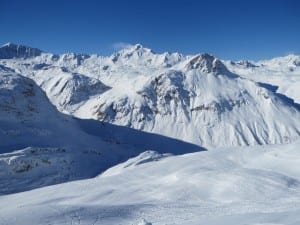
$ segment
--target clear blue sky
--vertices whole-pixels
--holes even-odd
[[[0,44],[11,42],[25,44],[55,53],[71,52],[82,53],[96,53],[106,55],[111,53],[124,43],[134,44],[139,43],[158,52],[168,51],[172,52],[177,51],[187,54],[202,52],[207,52],[226,59],[257,59],[285,55],[289,53],[300,54],[300,1],[296,0],[227,0],[141,0],[57,0],[0,0]]]

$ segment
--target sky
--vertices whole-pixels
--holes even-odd
[[[300,1],[296,0],[205,0],[80,0],[0,0],[0,45],[10,42],[37,47],[45,51],[56,53],[74,52],[79,53],[96,53],[102,55],[108,55],[127,45],[140,43],[156,52],[179,52],[185,54],[193,54],[207,52],[223,59],[230,59],[234,60],[245,59],[259,60],[286,55],[291,53],[300,54]]]

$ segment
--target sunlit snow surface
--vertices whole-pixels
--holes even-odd
[[[38,224],[97,224],[101,225],[130,224],[151,224],[155,225],[170,224],[216,224],[278,225],[284,224],[295,225],[300,223],[300,151],[300,145],[299,141],[293,144],[252,147],[211,149],[207,151],[176,156],[161,155],[155,152],[149,151],[142,154],[110,169],[93,179],[72,182],[38,189],[26,192],[0,197],[0,224],[21,224],[25,225]]]
[[[33,57],[14,58],[0,57],[0,64],[12,69],[16,72],[33,80],[45,91],[50,101],[56,106],[59,111],[81,118],[87,118],[179,139],[205,147],[213,147],[287,143],[292,142],[299,137],[300,116],[299,109],[300,57],[294,55],[257,62],[224,62],[207,53],[187,56],[177,53],[164,53],[158,54],[140,45],[134,45],[107,57],[72,53],[57,55],[46,53]],[[8,46],[0,48],[7,52]],[[33,52],[29,46],[26,52]]]
[[[169,225],[173,224],[238,225],[300,225],[300,114],[299,110],[300,56],[293,55],[256,62],[246,61],[233,62],[220,60],[208,54],[185,56],[178,53],[166,53],[158,54],[140,45],[132,46],[107,57],[71,53],[60,55],[45,53],[37,49],[8,43],[0,48],[0,225],[49,225],[53,224],[116,225]],[[253,145],[250,147],[235,147],[242,145]]]
[[[288,55],[284,57],[280,57],[269,60],[262,60],[257,62],[245,61],[236,62],[236,63],[225,62],[226,66],[232,71],[244,77],[260,82],[268,83],[273,85],[277,92],[285,95],[295,100],[299,105],[300,101],[300,90],[299,86],[300,78],[300,56],[296,55]]]

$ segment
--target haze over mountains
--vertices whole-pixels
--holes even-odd
[[[264,224],[252,219],[250,215],[265,207],[268,200],[274,207],[262,217],[271,224],[271,218],[285,212],[291,216],[291,221],[283,219],[284,224],[296,224],[299,206],[292,213],[290,205],[297,205],[300,199],[299,170],[296,165],[299,161],[300,110],[300,56],[293,55],[255,62],[249,61],[225,61],[209,54],[185,55],[178,53],[157,53],[139,44],[128,47],[107,57],[95,55],[69,53],[60,55],[45,52],[36,48],[9,43],[0,47],[0,194],[0,203],[11,205],[4,211],[6,216],[0,216],[0,224],[17,224],[21,221],[28,225],[32,220],[27,213],[35,211],[37,206],[42,208],[41,215],[34,218],[34,224],[47,224],[46,218],[51,222],[65,224],[76,221],[85,224],[117,224],[137,224],[139,219],[143,219],[143,209],[153,222],[160,213],[157,207],[161,207],[162,217],[152,224],[164,224],[171,219],[165,215],[170,204],[172,215],[176,216],[176,210],[183,213],[177,202],[187,199],[184,206],[192,212],[192,217],[173,220],[174,224],[192,224],[202,219],[196,214],[197,209],[204,206],[216,213],[216,220],[211,219],[209,225],[222,220],[223,211],[228,223],[235,223],[243,217],[230,215],[231,208],[236,214],[239,207],[245,212],[248,224]],[[34,190],[9,196],[4,195],[69,181],[98,176],[94,179]],[[50,205],[44,204],[52,193],[57,200],[50,204],[54,211],[46,210]],[[20,205],[19,196],[29,201],[24,210],[15,208]],[[83,184],[93,191],[88,195],[80,188]],[[15,211],[21,216],[13,223]],[[145,176],[153,173],[152,182]],[[101,205],[94,207],[91,198]],[[35,201],[30,200],[31,196],[39,196]],[[69,193],[79,193],[74,199]],[[218,178],[228,180],[221,183]],[[264,201],[260,202],[261,196],[265,196]],[[116,189],[119,184],[124,188]],[[256,146],[269,144],[274,146]],[[104,219],[100,220],[99,213]],[[187,154],[183,156],[172,155]]]

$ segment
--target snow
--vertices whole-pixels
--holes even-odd
[[[297,102],[298,90],[298,74],[299,69],[297,57],[281,58],[257,63],[253,62],[243,61],[236,63],[224,63],[210,54],[198,54],[194,56],[185,56],[178,53],[166,53],[158,54],[140,45],[133,45],[108,57],[69,53],[57,56],[49,53],[44,53],[40,56],[26,59],[10,59],[0,60],[2,64],[34,80],[46,93],[50,100],[61,112],[85,119],[92,119],[158,134],[190,142],[205,147],[230,146],[285,143],[295,141],[299,136],[299,129],[300,123],[299,106],[292,98]],[[290,65],[294,68],[293,72],[289,70]],[[278,88],[274,86],[280,84]],[[274,70],[277,74],[273,75]]]
[[[277,92],[285,95],[289,97],[299,104],[300,102],[299,81],[300,83],[300,56],[296,55],[287,55],[287,56],[275,58],[270,60],[263,60],[256,62],[250,62],[253,66],[249,67],[228,62],[225,62],[226,66],[232,71],[246,78],[254,80],[259,82],[268,83],[272,85],[277,87]]]
[[[177,154],[198,151],[203,148],[182,141],[143,132],[139,132],[129,128],[124,128],[91,120],[76,119],[70,116],[61,113],[52,105],[43,91],[32,80],[14,72],[8,68],[1,66],[0,71],[0,175],[0,193],[12,193],[73,180],[93,177],[111,166],[116,164],[149,149],[155,149],[161,153],[171,152]],[[74,89],[79,90],[76,84]],[[98,91],[102,88],[100,83]],[[79,76],[84,81],[86,80]]]
[[[201,224],[294,225],[300,223],[300,144],[299,140],[300,128],[299,97],[300,57],[293,55],[255,62],[246,60],[235,62],[223,61],[207,53],[188,56],[177,53],[157,53],[139,44],[127,47],[108,57],[69,53],[57,55],[26,46],[9,43],[0,48],[0,224],[95,224],[149,225],[164,224]]]
[[[206,151],[176,156],[167,156],[159,157],[158,153],[148,151],[108,170],[96,178],[57,185],[11,195],[0,196],[0,221],[4,224],[104,224],[158,224],[252,224],[281,224],[290,225],[299,223],[300,198],[299,141],[293,144],[247,147],[210,149]],[[147,159],[142,164],[140,159]]]

